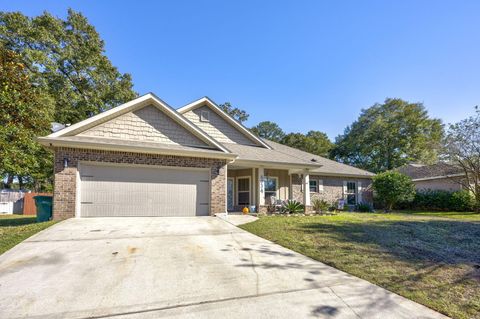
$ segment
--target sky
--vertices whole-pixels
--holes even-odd
[[[119,71],[132,74],[135,91],[141,94],[153,92],[173,107],[179,107],[206,95],[219,104],[227,101],[249,113],[248,127],[267,120],[277,122],[284,131],[305,133],[311,130],[325,131],[332,140],[359,116],[361,110],[390,97],[401,98],[411,102],[423,102],[431,116],[451,124],[474,114],[474,106],[480,104],[480,1],[412,1],[408,0],[370,1],[267,1],[183,1],[98,1],[0,0],[0,11],[19,11],[28,16],[40,15],[44,10],[64,19],[68,8],[82,12],[105,40],[106,54]]]

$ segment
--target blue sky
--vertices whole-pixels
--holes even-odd
[[[246,110],[250,115],[247,127],[265,120],[275,121],[287,132],[325,131],[332,139],[343,132],[344,128],[357,118],[361,109],[382,101],[387,97],[398,97],[414,102],[423,102],[432,116],[440,118],[446,123],[460,120],[472,114],[474,106],[480,104],[480,25],[478,21],[480,1],[231,1],[37,1],[1,1],[0,6],[1,11],[20,11],[28,16],[37,15],[45,10],[64,18],[69,7],[82,12],[96,28],[106,43],[106,54],[121,71],[131,73],[138,93],[154,92],[172,106],[179,107],[206,94],[218,103],[229,101],[234,105]]]

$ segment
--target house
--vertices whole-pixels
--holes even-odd
[[[446,163],[441,162],[432,165],[414,164],[408,164],[400,167],[396,170],[412,178],[413,181],[417,190],[440,190],[454,192],[464,188],[455,180],[465,175],[462,169],[456,166]]]
[[[295,199],[306,204],[306,210],[311,208],[312,198],[319,197],[331,202],[345,198],[349,205],[371,200],[370,186],[372,173],[333,161],[257,137],[221,109],[207,97],[202,98],[176,110],[154,95],[150,93],[117,107],[38,139],[40,143],[52,150],[55,156],[54,218],[113,216],[182,216],[211,215],[228,211],[238,211],[247,206],[256,206],[261,213],[265,211],[273,196],[278,200]]]

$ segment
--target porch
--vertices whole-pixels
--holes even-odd
[[[277,204],[278,205],[287,200],[293,199],[305,204],[305,211],[311,210],[310,201],[310,191],[305,192],[302,190],[310,188],[309,175],[308,170],[277,168],[279,167],[248,167],[237,165],[228,165],[227,172],[227,212],[241,212],[244,207],[254,208],[256,212],[263,213],[267,212],[269,206]]]

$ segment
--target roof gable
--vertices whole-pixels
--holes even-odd
[[[209,145],[199,138],[152,105],[148,105],[138,109],[124,114],[86,130],[77,135],[83,136],[132,140],[156,142],[164,144],[205,147]]]
[[[270,149],[270,146],[262,140],[253,134],[246,128],[217,106],[213,101],[206,97],[204,97],[185,106],[179,109],[178,112],[184,115],[188,119],[212,137],[222,143],[231,143],[247,145],[254,145]],[[201,121],[200,119],[202,111],[206,111],[206,110],[210,111],[208,121]]]
[[[141,135],[144,135],[142,139],[155,141],[155,139],[165,143],[178,144],[183,141],[186,145],[209,146],[218,149],[226,153],[230,153],[224,146],[201,130],[152,93],[149,93],[145,95],[119,106],[51,134],[46,138],[55,138],[79,135],[88,136],[103,136],[107,138],[120,138],[127,139],[136,133],[131,129],[135,124],[140,124]],[[128,126],[124,128],[114,128],[120,123]],[[167,130],[157,130],[166,124]],[[146,119],[146,115],[153,115],[152,119]]]

